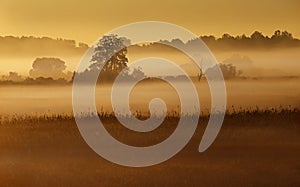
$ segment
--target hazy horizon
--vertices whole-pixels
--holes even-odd
[[[168,186],[247,187],[300,186],[300,10],[300,0],[153,0],[149,1],[133,0],[89,0],[85,1],[63,0],[0,0],[0,186],[22,187],[59,186],[81,187],[86,186],[133,186]]]
[[[174,1],[160,1],[156,0],[149,2],[141,2],[136,0],[132,0],[124,2],[113,1],[93,0],[87,2],[83,1],[62,1],[58,0],[46,1],[31,0],[22,2],[15,0],[5,0],[1,2],[0,13],[0,35],[12,35],[19,36],[23,35],[48,36],[55,38],[72,38],[85,43],[92,43],[102,35],[113,29],[122,25],[134,22],[148,20],[157,20],[164,21],[180,25],[190,30],[199,35],[214,35],[219,37],[225,33],[236,35],[243,33],[249,35],[255,30],[260,30],[265,34],[270,35],[276,30],[287,30],[293,33],[295,37],[300,38],[300,27],[298,19],[300,15],[298,8],[300,4],[297,0],[276,1],[268,0],[261,1],[257,0],[242,3],[237,0],[221,1],[223,0],[203,1],[182,1],[178,0]],[[111,9],[119,13],[117,14],[110,14]]]
[[[266,36],[266,40],[256,44],[256,38],[249,38],[244,41],[240,39],[236,39],[239,45],[245,45],[245,49],[231,43],[229,39],[217,38],[213,40],[203,37],[205,43],[210,47],[218,62],[226,64],[232,64],[242,71],[242,76],[249,77],[271,77],[294,76],[300,76],[299,68],[300,64],[299,60],[300,58],[300,41],[297,39],[285,39],[281,42],[277,42],[275,46],[271,45],[271,36]],[[66,68],[65,72],[71,71],[75,71],[83,55],[88,48],[87,44],[78,43],[74,40],[56,39],[47,38],[25,37],[18,38],[12,37],[2,37],[0,40],[0,49],[2,52],[0,55],[0,62],[1,64],[0,75],[6,75],[10,72],[16,72],[24,76],[28,76],[33,62],[37,58],[48,57],[55,58],[59,58],[66,63]],[[149,45],[144,47],[140,46],[129,46],[128,53],[129,64],[140,58],[150,56],[156,56],[165,58],[173,61],[187,71],[189,75],[196,76],[198,72],[191,60],[176,50],[167,47],[156,45]],[[161,72],[168,72],[176,76],[176,74],[163,67],[159,67]],[[145,72],[147,76],[151,76],[151,72]],[[157,63],[152,67],[159,66]],[[177,42],[174,38],[174,42]],[[251,43],[248,41],[254,41]]]

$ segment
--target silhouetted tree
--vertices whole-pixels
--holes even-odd
[[[285,31],[281,32],[280,30],[276,30],[272,36],[271,39],[279,39],[292,40],[294,39],[292,35],[292,34],[287,31]]]
[[[185,45],[185,43],[181,40],[177,38],[178,39],[172,39],[171,42],[172,44],[179,47],[180,46],[181,47]]]
[[[228,79],[238,77],[240,76],[242,72],[241,71],[236,69],[236,68],[237,67],[232,64],[219,64],[220,67],[222,72],[225,79]]]
[[[8,81],[17,82],[21,82],[25,79],[23,77],[16,72],[9,72],[9,73],[8,75],[4,75],[0,78],[4,81]]]
[[[280,30],[276,30],[272,36],[271,38],[273,39],[276,38],[280,38],[281,34],[281,31]]]
[[[257,40],[261,40],[266,38],[265,37],[261,32],[256,31],[251,35],[251,39]]]
[[[222,35],[222,39],[227,40],[231,40],[235,38],[229,34],[226,33]]]
[[[146,77],[144,72],[143,72],[141,67],[137,67],[139,68],[135,68],[131,74],[132,78],[134,79],[145,78]]]
[[[223,74],[223,77],[226,79],[230,79],[240,77],[240,76],[242,73],[242,71],[241,70],[237,70],[236,66],[235,66],[232,64],[224,64],[220,63],[222,64],[218,64],[213,67],[209,68],[205,73],[211,73],[208,71],[212,71],[215,67],[216,69],[218,65],[219,66]]]
[[[60,78],[65,78],[70,75],[68,75],[65,73],[64,72],[67,66],[66,66],[64,61],[58,58],[49,58],[43,57],[45,58],[39,58],[35,59],[32,65],[32,69],[29,72],[30,76],[34,78],[42,77],[47,78],[59,79]]]
[[[293,38],[292,34],[287,31],[283,31],[281,34],[281,36],[283,39],[292,40],[293,40]]]
[[[99,41],[95,49],[94,53],[92,57],[91,62],[93,62],[89,67],[89,71],[97,71],[97,72],[102,68],[100,76],[99,76],[101,80],[114,80],[120,73],[123,69],[127,68],[127,64],[128,60],[126,56],[127,52],[127,48],[126,45],[131,42],[127,39],[122,37],[118,37],[117,35],[109,35],[107,36],[103,36]]]

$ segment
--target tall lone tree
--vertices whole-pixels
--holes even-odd
[[[126,73],[128,73],[127,66],[127,64],[128,60],[126,56],[127,52],[127,47],[126,47],[130,42],[129,40],[123,37],[119,37],[116,35],[108,35],[102,37],[97,44],[94,50],[94,53],[92,57],[91,62],[93,62],[89,67],[90,72],[91,71],[97,71],[97,72],[101,69],[102,69],[100,73],[99,79],[105,81],[111,81],[115,79],[121,72],[124,68]]]

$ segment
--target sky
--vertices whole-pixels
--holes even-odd
[[[292,33],[295,37],[300,38],[300,25],[299,23],[300,13],[299,9],[300,5],[300,0],[251,0],[247,1],[231,0],[155,0],[148,1],[138,0],[128,0],[124,1],[116,0],[87,0],[83,1],[67,0],[28,0],[24,1],[16,0],[0,0],[0,36],[12,35],[15,36],[46,36],[56,38],[74,39],[80,42],[84,42],[90,44],[106,33],[117,27],[134,22],[141,21],[164,21],[180,25],[188,29],[198,35],[214,35],[218,37],[225,33],[233,35],[240,35],[244,33],[249,35],[256,30],[260,31],[271,36],[276,29],[287,30]]]

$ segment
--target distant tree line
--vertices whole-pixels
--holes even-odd
[[[0,83],[5,84],[64,84],[71,83],[74,79],[75,74],[81,82],[86,83],[90,81],[92,76],[100,74],[98,77],[98,82],[113,82],[118,75],[121,75],[125,81],[134,79],[138,78],[142,78],[146,77],[144,73],[141,68],[137,68],[130,70],[127,64],[128,60],[126,56],[127,52],[127,46],[130,42],[129,40],[123,37],[119,37],[116,35],[109,35],[101,38],[94,49],[94,52],[90,61],[90,66],[82,72],[74,72],[66,71],[66,63],[62,60],[58,58],[49,57],[37,58],[33,61],[32,67],[29,71],[30,77],[24,77],[15,72],[9,72],[9,74],[1,77]]]
[[[256,31],[250,36],[246,36],[245,34],[238,36],[232,36],[228,34],[223,34],[222,38],[217,38],[213,36],[205,36],[199,37],[212,49],[218,49],[222,50],[231,49],[246,49],[269,48],[273,48],[296,47],[300,47],[300,40],[293,37],[292,34],[287,31],[284,31],[276,30],[273,35],[269,37],[270,36],[263,35],[263,33],[258,31]],[[189,41],[186,45],[192,45],[193,41]]]
[[[62,38],[55,39],[47,37],[42,37],[24,36],[20,37],[8,36],[0,36],[0,46],[1,56],[14,54],[15,55],[30,55],[37,54],[40,56],[78,55],[82,55],[89,47],[86,43],[78,43],[74,40],[60,39]],[[272,36],[266,36],[261,32],[257,31],[253,32],[250,36],[246,36],[245,34],[237,36],[233,36],[229,34],[223,34],[222,37],[218,38],[212,35],[206,36],[199,36],[207,45],[210,49],[215,50],[241,50],[245,49],[274,48],[300,47],[300,40],[294,37],[290,32],[284,31],[276,30]],[[173,39],[170,41],[165,40],[161,42],[166,44],[171,43],[178,45],[181,45],[185,47],[193,48],[196,40],[191,40],[185,43],[179,39]],[[154,43],[147,45],[148,48],[156,44]]]
[[[42,37],[24,36],[20,37],[10,36],[0,36],[0,49],[1,53],[0,56],[9,56],[14,55],[14,57],[20,56],[33,55],[37,55],[41,56],[44,55],[46,56],[53,55],[57,56],[62,55],[80,55],[84,53],[88,49],[88,45],[84,43],[78,43],[74,40],[60,39],[62,38],[55,39],[47,37]]]
[[[0,79],[0,84],[5,85],[45,85],[55,85],[60,84],[58,85],[64,84],[68,84],[72,82],[62,78],[54,79],[51,77],[40,77],[34,78],[26,76],[22,76],[20,75],[16,72],[9,72],[8,75],[2,75]]]
[[[16,72],[9,72],[8,75],[2,75],[0,78],[0,83],[3,84],[66,84],[71,82],[71,80],[73,73],[69,71],[66,71],[66,67],[67,67],[64,61],[58,58],[46,57],[42,57],[44,58],[36,58],[33,63],[32,65],[32,69],[29,70],[29,77],[27,76],[22,76],[20,75]]]
[[[128,69],[127,46],[131,43],[129,39],[115,35],[108,35],[101,38],[94,49],[94,53],[90,61],[90,65],[84,72],[74,72],[66,71],[66,65],[64,61],[58,58],[46,57],[35,59],[29,72],[30,77],[21,76],[15,72],[9,72],[9,74],[1,76],[0,83],[5,84],[57,84],[55,83],[64,84],[71,83],[75,75],[82,81],[89,80],[89,75],[98,74],[101,69],[101,71],[97,82],[113,82],[117,76],[121,75],[126,80],[145,78],[146,76],[140,67],[132,70]],[[209,47],[221,49],[235,48],[248,49],[255,47],[278,47],[282,46],[289,47],[300,46],[300,40],[293,38],[292,34],[286,31],[282,32],[278,30],[271,37],[265,36],[260,32],[256,31],[249,37],[244,35],[235,37],[225,34],[220,38],[216,38],[213,36],[202,36],[201,38]],[[0,50],[3,41],[11,43],[18,43],[20,39],[25,42],[32,42],[38,44],[40,40],[52,43],[61,42],[62,45],[71,46],[71,48],[81,48],[86,50],[89,47],[85,44],[80,44],[77,47],[75,41],[69,40],[54,40],[50,38],[45,38],[23,37],[19,38],[13,37],[0,37]],[[225,79],[240,77],[242,72],[236,69],[235,65],[229,64],[219,64]],[[161,41],[166,44],[171,43],[185,47],[193,47],[195,40],[192,40],[185,43],[178,39],[174,39],[170,41]],[[153,43],[151,44],[143,45],[137,47],[151,47],[157,44]]]
[[[223,34],[221,38],[218,38],[212,35],[208,36],[200,36],[199,38],[212,50],[245,50],[266,49],[283,48],[296,47],[300,47],[300,40],[292,36],[292,34],[287,31],[276,30],[272,36],[265,36],[262,32],[256,31],[248,37],[244,34],[239,36],[232,36],[229,34]],[[171,41],[165,40],[160,41],[161,43],[166,44],[172,44],[176,46],[180,46],[184,48],[191,49],[196,49],[195,47],[197,43],[196,39],[191,40],[184,42],[178,38],[176,39],[172,39]],[[151,43],[151,44],[136,46],[139,47],[146,47],[150,48],[160,44],[156,43]]]

